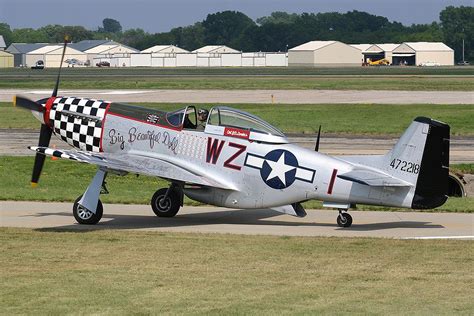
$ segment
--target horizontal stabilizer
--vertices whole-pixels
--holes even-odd
[[[356,169],[351,171],[337,176],[339,178],[350,181],[362,184],[364,185],[380,187],[382,186],[405,187],[413,186],[411,184],[403,180],[394,177],[384,173],[369,169]]]

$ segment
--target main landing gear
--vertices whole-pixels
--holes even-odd
[[[339,214],[337,218],[337,223],[339,227],[350,227],[352,224],[352,217],[348,212],[347,214],[347,209],[339,209]]]
[[[102,203],[99,198],[100,193],[108,193],[108,192],[105,186],[105,180],[107,173],[104,169],[99,168],[96,174],[88,187],[83,195],[79,196],[76,200],[73,206],[73,214],[76,220],[80,224],[93,225],[98,223],[102,217],[103,213],[103,208]]]
[[[74,203],[73,208],[73,214],[76,220],[80,224],[93,225],[98,223],[101,219],[103,214],[103,205],[99,198],[100,194],[108,194],[105,180],[107,173],[106,169],[99,168],[96,174],[83,195],[79,196]],[[183,203],[184,196],[183,189],[183,184],[179,183],[172,183],[169,188],[163,188],[156,191],[151,200],[151,205],[155,214],[160,217],[174,217],[178,212]]]
[[[172,183],[169,188],[163,188],[156,191],[151,200],[151,206],[155,214],[159,217],[174,217],[178,212],[183,203],[184,196],[182,188],[179,184]]]

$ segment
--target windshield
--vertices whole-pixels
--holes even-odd
[[[214,107],[211,111],[209,117],[208,124],[215,125],[230,127],[234,127],[249,130],[251,131],[285,137],[283,133],[273,126],[254,115],[238,110],[226,107]]]
[[[186,108],[184,108],[173,112],[167,113],[166,118],[169,124],[175,127],[179,127],[182,125],[183,119],[185,112]]]

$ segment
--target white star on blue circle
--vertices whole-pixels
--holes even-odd
[[[278,149],[270,152],[265,155],[264,160],[260,173],[263,180],[267,185],[275,189],[283,189],[288,187],[294,182],[296,178],[296,174],[298,166],[298,162],[295,156],[290,152],[286,150]]]

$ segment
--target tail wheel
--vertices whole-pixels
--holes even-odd
[[[157,191],[156,191],[151,200],[151,205],[154,212],[157,216],[162,217],[174,217],[178,212],[180,208],[180,196],[175,190],[171,190],[168,194],[168,196],[165,196],[168,190],[167,188],[163,188]]]
[[[78,197],[74,203],[73,208],[73,214],[76,220],[79,224],[92,225],[97,224],[100,220],[102,218],[103,212],[103,206],[101,201],[99,199],[97,205],[95,215],[94,213],[78,203],[82,197],[82,195]]]
[[[337,218],[337,223],[339,227],[350,227],[352,224],[352,219],[351,215],[347,213],[343,213],[341,212]]]

